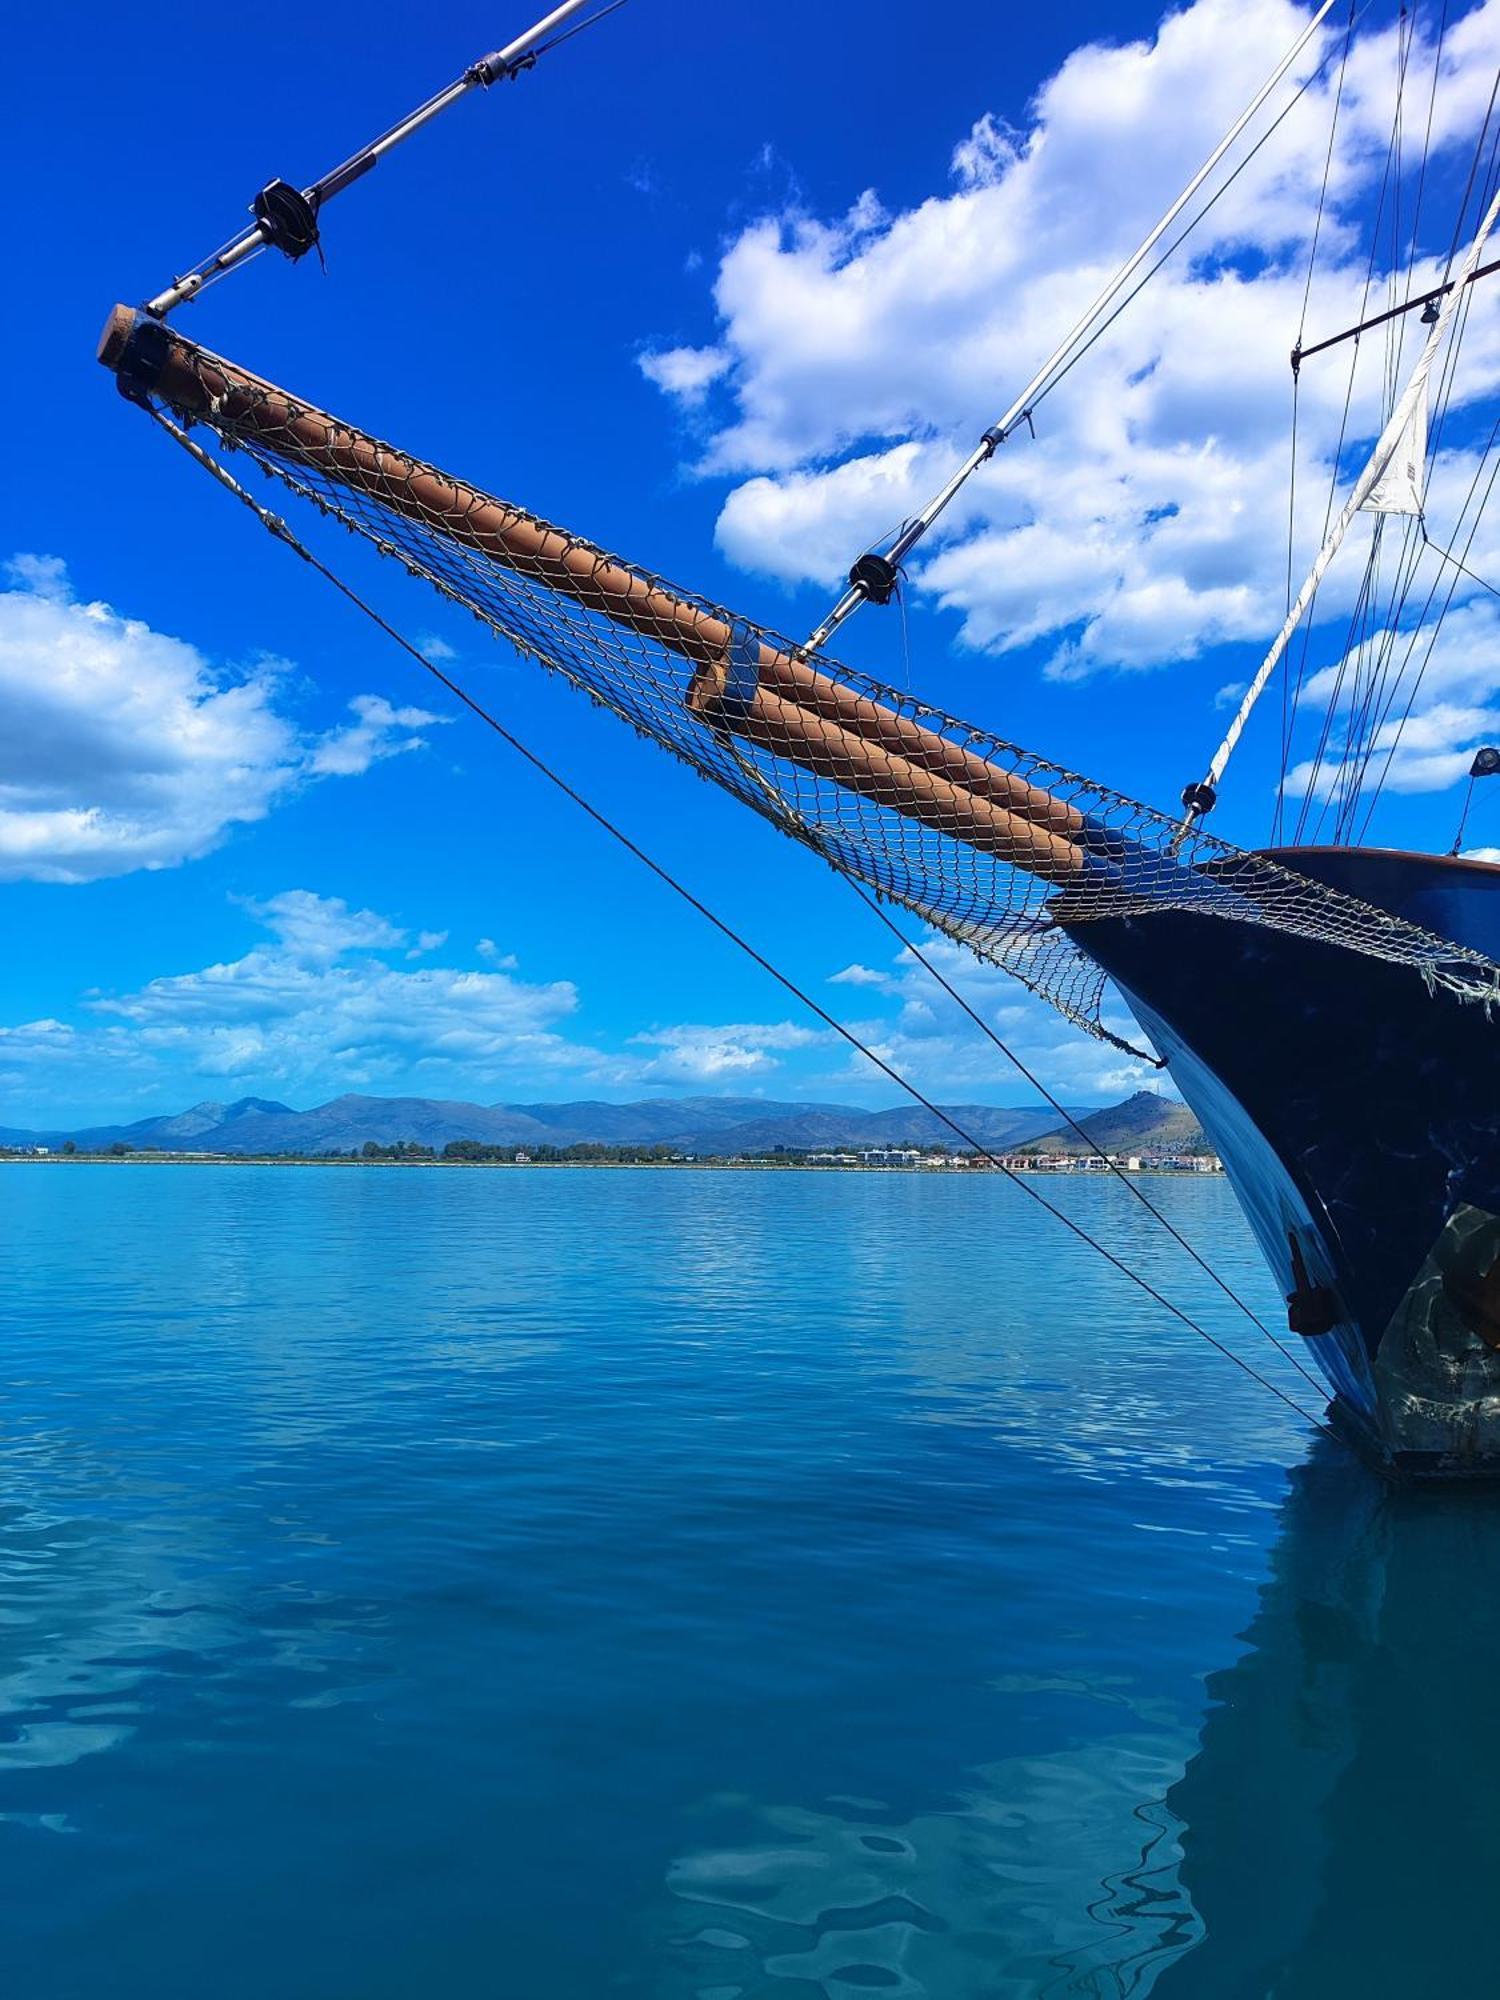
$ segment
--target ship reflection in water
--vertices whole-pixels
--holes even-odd
[[[1322,1441],[1295,1475],[1246,1657],[1207,1681],[1212,1704],[1197,1754],[1167,1800],[1182,1825],[1181,1884],[1203,1923],[1203,1941],[1156,1985],[1161,1996],[1462,1994],[1486,1989],[1478,1969],[1493,1964],[1493,1887],[1500,1862],[1500,1824],[1495,1807],[1496,1742],[1488,1721],[1500,1656],[1500,1513],[1491,1494],[1390,1489],[1374,1483],[1333,1445]]]
[[[952,1809],[898,1821],[874,1798],[828,1801],[826,1810],[751,1810],[747,1802],[716,1801],[707,1815],[740,1824],[741,1841],[688,1853],[672,1871],[672,1942],[687,1992],[708,2000],[888,1994],[946,2000],[1155,1994],[1161,2000],[1282,2000],[1477,1992],[1476,1970],[1492,1962],[1492,1888],[1500,1861],[1489,1709],[1500,1652],[1500,1512],[1484,1494],[1390,1489],[1335,1444],[1320,1438],[1293,1477],[1245,1655],[1206,1677],[1209,1705],[1196,1748],[1171,1774],[1165,1734],[1138,1710],[1120,1733],[1076,1752],[1012,1758],[976,1773],[975,1789]]]

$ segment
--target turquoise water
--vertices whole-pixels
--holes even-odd
[[[1500,1847],[1489,1769],[1500,1541],[1495,1502],[1458,1495],[1398,1502],[991,1176],[0,1167],[0,1314],[7,1358],[0,1482],[0,1986],[23,1999],[655,1995],[677,2000],[974,2000],[1038,1995],[1353,1996],[1494,1990],[1487,1923]],[[1251,1332],[1117,1186],[1076,1178],[1048,1184],[1053,1197],[1236,1344]],[[1276,1307],[1222,1182],[1157,1180],[1152,1193],[1268,1314]]]

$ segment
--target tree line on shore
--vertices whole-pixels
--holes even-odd
[[[537,1164],[585,1164],[644,1165],[677,1163],[710,1164],[719,1159],[746,1157],[686,1151],[665,1143],[612,1143],[583,1141],[560,1145],[545,1143],[501,1144],[461,1138],[438,1148],[409,1139],[383,1143],[368,1139],[359,1148],[296,1152],[215,1154],[197,1149],[180,1152],[157,1146],[134,1146],[119,1140],[98,1148],[80,1147],[70,1139],[54,1148],[21,1148],[0,1146],[0,1158],[33,1158],[39,1155],[87,1160],[154,1159],[268,1159],[358,1163]],[[757,1163],[793,1165],[805,1162],[809,1149],[781,1146],[753,1156]],[[923,1155],[946,1156],[952,1148],[922,1147]]]
[[[370,1140],[358,1148],[321,1150],[315,1153],[234,1154],[234,1158],[289,1159],[384,1163],[433,1162],[485,1164],[527,1162],[543,1164],[564,1163],[645,1164],[696,1161],[707,1156],[684,1152],[666,1144],[608,1144],[597,1142],[576,1142],[565,1145],[535,1144],[524,1147],[462,1139],[447,1143],[440,1149],[410,1139],[384,1144]],[[98,1148],[80,1147],[70,1139],[53,1148],[0,1146],[0,1157],[25,1158],[44,1156],[90,1160],[136,1158],[231,1158],[199,1151],[176,1152],[159,1146],[136,1147],[120,1140]]]

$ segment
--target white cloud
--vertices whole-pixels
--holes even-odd
[[[0,1026],[0,1044],[9,1056],[16,1057],[25,1051],[45,1048],[58,1049],[70,1046],[76,1033],[73,1027],[56,1019],[48,1017],[10,1027]]]
[[[972,188],[996,182],[1017,163],[1021,150],[1021,136],[995,120],[992,114],[985,113],[974,125],[968,137],[955,148],[952,159],[953,172],[961,186]]]
[[[794,205],[742,228],[717,265],[713,342],[673,355],[711,357],[687,392],[715,416],[698,471],[735,479],[718,516],[718,542],[736,563],[785,580],[835,586],[851,557],[930,495],[1192,174],[1306,20],[1288,0],[1198,0],[1164,19],[1153,42],[1079,48],[1039,92],[1020,131],[983,116],[953,151],[953,190],[889,216],[867,194],[831,220]],[[968,487],[915,569],[914,589],[958,615],[967,645],[996,653],[1041,641],[1055,678],[1157,666],[1228,641],[1269,640],[1284,606],[1289,348],[1297,330],[1339,65],[1332,63],[1180,253],[1039,412],[1037,440],[1018,435]],[[1365,294],[1367,242],[1359,220],[1383,172],[1394,104],[1395,26],[1358,37],[1344,82],[1309,332],[1350,324]],[[1500,0],[1487,0],[1447,26],[1431,178],[1458,168],[1483,120],[1500,32]],[[1304,494],[1331,468],[1347,380],[1344,366],[1314,360],[1303,369],[1299,422]],[[1500,387],[1500,291],[1474,294],[1456,398],[1472,404]],[[1350,436],[1372,436],[1381,418],[1383,347],[1371,340],[1356,387]],[[1426,102],[1434,46],[1419,18],[1407,75],[1408,105]],[[1345,611],[1359,585],[1357,555],[1324,586],[1322,614]],[[1429,217],[1434,241],[1449,222],[1429,184]],[[1439,258],[1420,261],[1414,286],[1440,278]],[[1309,537],[1321,526],[1321,499],[1304,509]],[[685,383],[648,369],[674,395]]]
[[[869,1015],[840,1014],[851,1031],[873,1052],[928,1095],[1007,1103],[1031,1100],[1034,1090],[1003,1049],[992,1042],[910,951],[902,950],[884,967],[853,963],[828,976],[828,983],[868,995]],[[633,1074],[643,1081],[732,1088],[785,1071],[795,1055],[798,1093],[888,1100],[894,1087],[889,1077],[831,1030],[784,1020],[774,1023],[658,1027],[632,1038],[632,1046],[657,1051]],[[919,940],[922,953],[963,999],[1052,1091],[1066,1102],[1107,1101],[1143,1088],[1175,1094],[1165,1074],[1071,1028],[1049,1006],[951,940],[929,934]],[[1144,1047],[1140,1031],[1117,1000],[1106,1008],[1106,1025],[1122,1038]]]
[[[578,989],[567,979],[533,982],[518,977],[515,960],[486,940],[491,969],[410,965],[411,949],[436,950],[443,934],[411,931],[377,912],[297,888],[241,905],[269,937],[239,958],[152,980],[133,992],[90,997],[81,1027],[48,1018],[0,1029],[0,1081],[35,1098],[49,1077],[108,1073],[117,1102],[160,1094],[163,1078],[199,1078],[292,1096],[323,1096],[347,1089],[391,1089],[466,1095],[503,1085],[529,1091],[555,1079],[562,1089],[583,1080],[612,1089],[672,1082],[728,1086],[777,1068],[785,1055],[816,1048],[820,1032],[791,1022],[664,1026],[630,1037],[624,1049],[605,1050],[569,1032],[580,1007]]]
[[[68,602],[71,594],[66,565],[62,558],[48,555],[21,553],[11,558],[5,566],[7,576],[16,587],[40,599],[53,602]]]
[[[1492,598],[1459,606],[1447,616],[1435,645],[1430,627],[1382,627],[1364,636],[1357,646],[1311,674],[1302,697],[1314,715],[1333,710],[1329,738],[1320,759],[1303,759],[1287,774],[1287,793],[1296,800],[1310,789],[1317,800],[1336,794],[1352,742],[1351,720],[1359,719],[1358,753],[1387,791],[1412,794],[1442,790],[1466,777],[1476,749],[1500,739],[1500,615]],[[1419,604],[1438,565],[1428,562],[1418,574],[1424,582],[1411,596]]]
[[[1371,764],[1387,790],[1399,793],[1421,793],[1444,789],[1467,776],[1477,748],[1500,741],[1500,710],[1437,701],[1404,719],[1394,715],[1374,730],[1369,740]],[[1319,761],[1306,760],[1294,767],[1287,777],[1287,793],[1299,799],[1309,788],[1316,799],[1326,799],[1337,793],[1344,767],[1337,742],[1333,753]]]
[[[449,720],[413,706],[396,707],[378,695],[356,696],[348,705],[356,717],[355,723],[325,735],[312,745],[304,767],[311,776],[340,776],[359,775],[384,758],[427,747],[424,737],[410,732],[441,724]]]
[[[560,1032],[579,1004],[570,980],[529,983],[507,973],[435,966],[403,971],[385,961],[409,942],[409,933],[379,914],[295,889],[246,906],[273,938],[239,959],[153,980],[135,992],[95,999],[89,1010],[107,1026],[94,1034],[91,1053],[99,1054],[99,1036],[138,1065],[168,1066],[280,1088],[373,1086],[423,1068],[460,1070],[471,1080],[607,1067],[607,1058]]]
[[[352,952],[388,951],[407,942],[407,933],[376,913],[368,910],[352,911],[343,899],[322,897],[308,890],[291,890],[259,902],[247,900],[244,907],[273,934],[290,959],[300,962],[325,964]]]
[[[1019,1070],[908,950],[894,956],[889,971],[856,964],[833,976],[833,981],[877,993],[889,1011],[847,1023],[873,1052],[929,1095],[936,1093],[950,1101],[959,1096],[1003,1103],[1028,1101],[1033,1091]],[[1173,1086],[1163,1073],[1069,1027],[1048,1005],[1018,987],[1012,977],[978,960],[951,940],[929,934],[918,940],[923,955],[969,1006],[1054,1094],[1066,1103],[1123,1097],[1143,1088],[1173,1095]],[[856,1082],[867,1090],[872,1080],[872,1065],[851,1049],[845,1067],[824,1079],[830,1091]],[[1144,1047],[1144,1037],[1116,1001],[1106,1009],[1106,1025],[1123,1038]],[[877,1070],[873,1080],[887,1082]]]
[[[360,774],[378,760],[419,746],[420,731],[441,719],[370,695],[355,698],[353,724],[321,736],[305,734],[278,705],[286,670],[266,659],[237,674],[215,669],[195,647],[97,603],[77,603],[68,591],[65,567],[54,557],[22,556],[8,566],[13,588],[0,592],[0,880],[30,879],[67,884],[177,865],[211,851],[234,825],[257,821],[300,785],[324,776]]]
[[[721,349],[678,347],[662,351],[647,352],[639,358],[642,371],[656,386],[686,405],[694,406],[702,402],[710,386],[724,374],[730,365],[730,355]]]
[[[787,1021],[773,1024],[683,1025],[656,1028],[631,1038],[632,1045],[658,1051],[634,1072],[641,1081],[708,1083],[736,1082],[778,1069],[784,1052],[806,1050],[825,1038],[816,1031]]]
[[[22,1092],[33,1084],[37,1076],[68,1062],[74,1052],[78,1038],[75,1030],[70,1024],[48,1017],[10,1026],[0,1025],[0,1090]]]

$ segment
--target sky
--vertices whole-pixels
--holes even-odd
[[[890,1103],[893,1088],[461,710],[118,398],[92,352],[110,306],[147,297],[239,226],[250,193],[273,174],[306,182],[531,19],[527,9],[385,7],[332,4],[269,31],[166,0],[146,24],[104,7],[30,11],[14,25],[1,141],[30,219],[9,237],[12,475],[0,493],[0,1126],[115,1120],[253,1094],[306,1106],[348,1091],[504,1100],[703,1093]],[[959,0],[929,20],[881,0],[736,8],[637,0],[520,79],[465,103],[326,211],[326,270],[265,255],[179,315],[183,332],[416,452],[785,631],[816,624],[851,559],[937,487],[1217,141],[1306,16],[1283,0],[1019,10]],[[1416,230],[1416,280],[1440,277],[1500,54],[1500,4],[1419,4],[1410,17],[1399,233],[1386,175],[1401,35],[1395,6],[1373,0],[1346,70],[1330,62],[1183,250],[968,491],[911,569],[905,613],[866,609],[838,642],[851,662],[1072,767],[1164,808],[1203,767],[1286,606],[1293,337],[1338,329],[1410,275],[1387,239]],[[372,565],[379,606],[686,883],[922,1089],[949,1101],[1029,1102],[1033,1093],[827,869],[391,569]],[[1500,734],[1497,527],[1483,523],[1394,761],[1371,837],[1446,850],[1474,746]],[[1359,364],[1308,362],[1299,398],[1294,564],[1315,553],[1334,467],[1349,477],[1380,425],[1389,355],[1370,342]],[[1160,1080],[943,943],[942,968],[1067,1102],[1105,1102]],[[1442,541],[1482,460],[1500,377],[1500,279],[1475,289],[1453,401],[1430,471],[1428,529]],[[1271,700],[1235,763],[1214,830],[1252,846],[1270,837],[1282,741]],[[1332,684],[1362,571],[1358,550],[1324,590],[1308,659],[1311,695]],[[1444,47],[1420,211],[1412,202],[1440,20]],[[1468,845],[1500,844],[1500,788],[1475,796]],[[1316,732],[1292,757],[1318,788]]]

